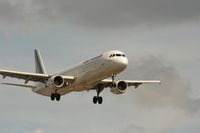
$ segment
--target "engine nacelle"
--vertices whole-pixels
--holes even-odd
[[[47,81],[46,85],[51,88],[56,87],[56,88],[60,88],[64,86],[65,82],[62,76],[53,76]]]
[[[111,92],[115,94],[123,94],[126,90],[128,86],[126,82],[124,81],[117,81],[113,84],[115,85],[111,88]]]

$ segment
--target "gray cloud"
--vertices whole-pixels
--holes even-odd
[[[32,133],[45,133],[43,129],[37,129]]]
[[[132,124],[130,125],[124,129],[120,131],[122,132],[119,133],[134,133],[132,132],[137,133],[145,133],[145,128],[143,127],[137,126]]]
[[[140,59],[136,61],[130,61],[129,69],[125,72],[124,76],[131,78],[130,77],[137,79],[159,79],[163,82],[162,83],[161,85],[144,85],[139,87],[136,91],[137,95],[134,96],[138,103],[148,107],[167,107],[178,108],[183,109],[189,113],[199,112],[200,108],[200,100],[192,98],[191,93],[191,89],[190,84],[188,81],[184,81],[179,75],[176,69],[169,63],[167,63],[162,59],[153,56],[149,56]]]
[[[70,23],[79,25],[83,26],[99,28],[116,28],[123,27],[146,26],[154,26],[163,25],[178,24],[188,22],[198,22],[200,17],[200,7],[199,9],[200,1],[198,0],[139,0],[103,0],[99,1],[89,0],[56,0],[58,1],[50,0],[22,0],[24,1],[18,0],[15,1],[11,0],[0,0],[0,14],[1,26],[10,25],[32,26],[35,24],[41,24],[45,25],[50,24],[58,24],[65,25],[66,23]]]
[[[192,97],[191,93],[191,87],[189,82],[181,77],[175,67],[173,67],[172,63],[167,62],[165,59],[153,56],[145,56],[133,61],[134,57],[129,57],[130,60],[128,68],[121,76],[121,78],[148,80],[155,79],[160,79],[163,83],[160,85],[150,84],[141,86],[133,92],[134,93],[129,92],[129,96],[133,99],[133,103],[137,104],[139,107],[141,112],[134,116],[134,125],[123,129],[127,132],[133,132],[131,131],[140,132],[159,132],[157,133],[165,132],[168,130],[176,132],[177,126],[179,130],[180,129],[185,128],[188,123],[192,124],[196,123],[195,118],[199,116],[200,110],[200,99],[196,99]],[[139,126],[141,128],[135,128]],[[190,120],[189,122],[186,120]],[[136,125],[136,127],[133,126]]]

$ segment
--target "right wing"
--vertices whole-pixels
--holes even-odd
[[[135,88],[136,88],[141,85],[144,84],[158,83],[160,84],[162,82],[159,80],[125,80],[125,81],[128,85],[129,86],[135,86]]]
[[[133,87],[138,88],[138,86],[142,85],[142,84],[157,83],[161,83],[161,81],[159,80],[121,80],[126,82],[128,86],[135,86]],[[111,85],[113,81],[110,79],[105,79],[100,82],[106,87],[110,86]]]

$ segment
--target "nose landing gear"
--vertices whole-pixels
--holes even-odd
[[[116,75],[114,74],[111,75],[112,82],[111,87],[114,87],[115,85],[115,79]]]
[[[103,84],[98,84],[96,88],[98,89],[96,89],[97,95],[98,96],[94,96],[93,99],[93,103],[96,104],[97,104],[98,101],[98,104],[102,104],[103,102],[103,98],[100,96],[99,95],[103,90],[105,87]],[[115,86],[115,80],[116,74],[111,74],[112,82],[110,86],[113,87]]]
[[[100,96],[94,96],[93,98],[93,102],[95,105],[98,101],[99,104],[102,104],[103,100],[104,99]]]

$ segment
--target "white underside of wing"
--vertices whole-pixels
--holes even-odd
[[[140,85],[145,84],[149,84],[153,83],[151,84],[156,83],[160,84],[162,82],[159,80],[121,80],[126,82],[128,86],[135,86],[136,88]],[[112,82],[112,80],[110,79],[104,79],[106,80],[102,80],[101,83],[104,84],[111,84]]]
[[[36,88],[36,86],[28,85],[21,84],[7,83],[1,83],[1,84],[15,86],[19,87],[32,88],[30,89]]]
[[[23,79],[27,81],[28,83],[28,81],[41,82],[43,83],[48,80],[51,76],[47,74],[32,73],[24,72],[16,71],[4,70],[0,70],[0,75],[1,75],[4,77],[2,78],[9,77],[21,79]],[[75,77],[73,76],[63,76],[61,75],[66,82],[69,81],[74,81],[75,79]]]
[[[2,78],[9,77],[10,77],[22,79],[32,81],[38,82],[42,82],[46,81],[49,77],[49,75],[45,74],[32,73],[24,72],[17,71],[5,70],[0,70],[0,74],[4,77]]]
[[[159,80],[122,80],[129,84],[142,83],[140,84],[151,83],[161,83],[161,81]]]

